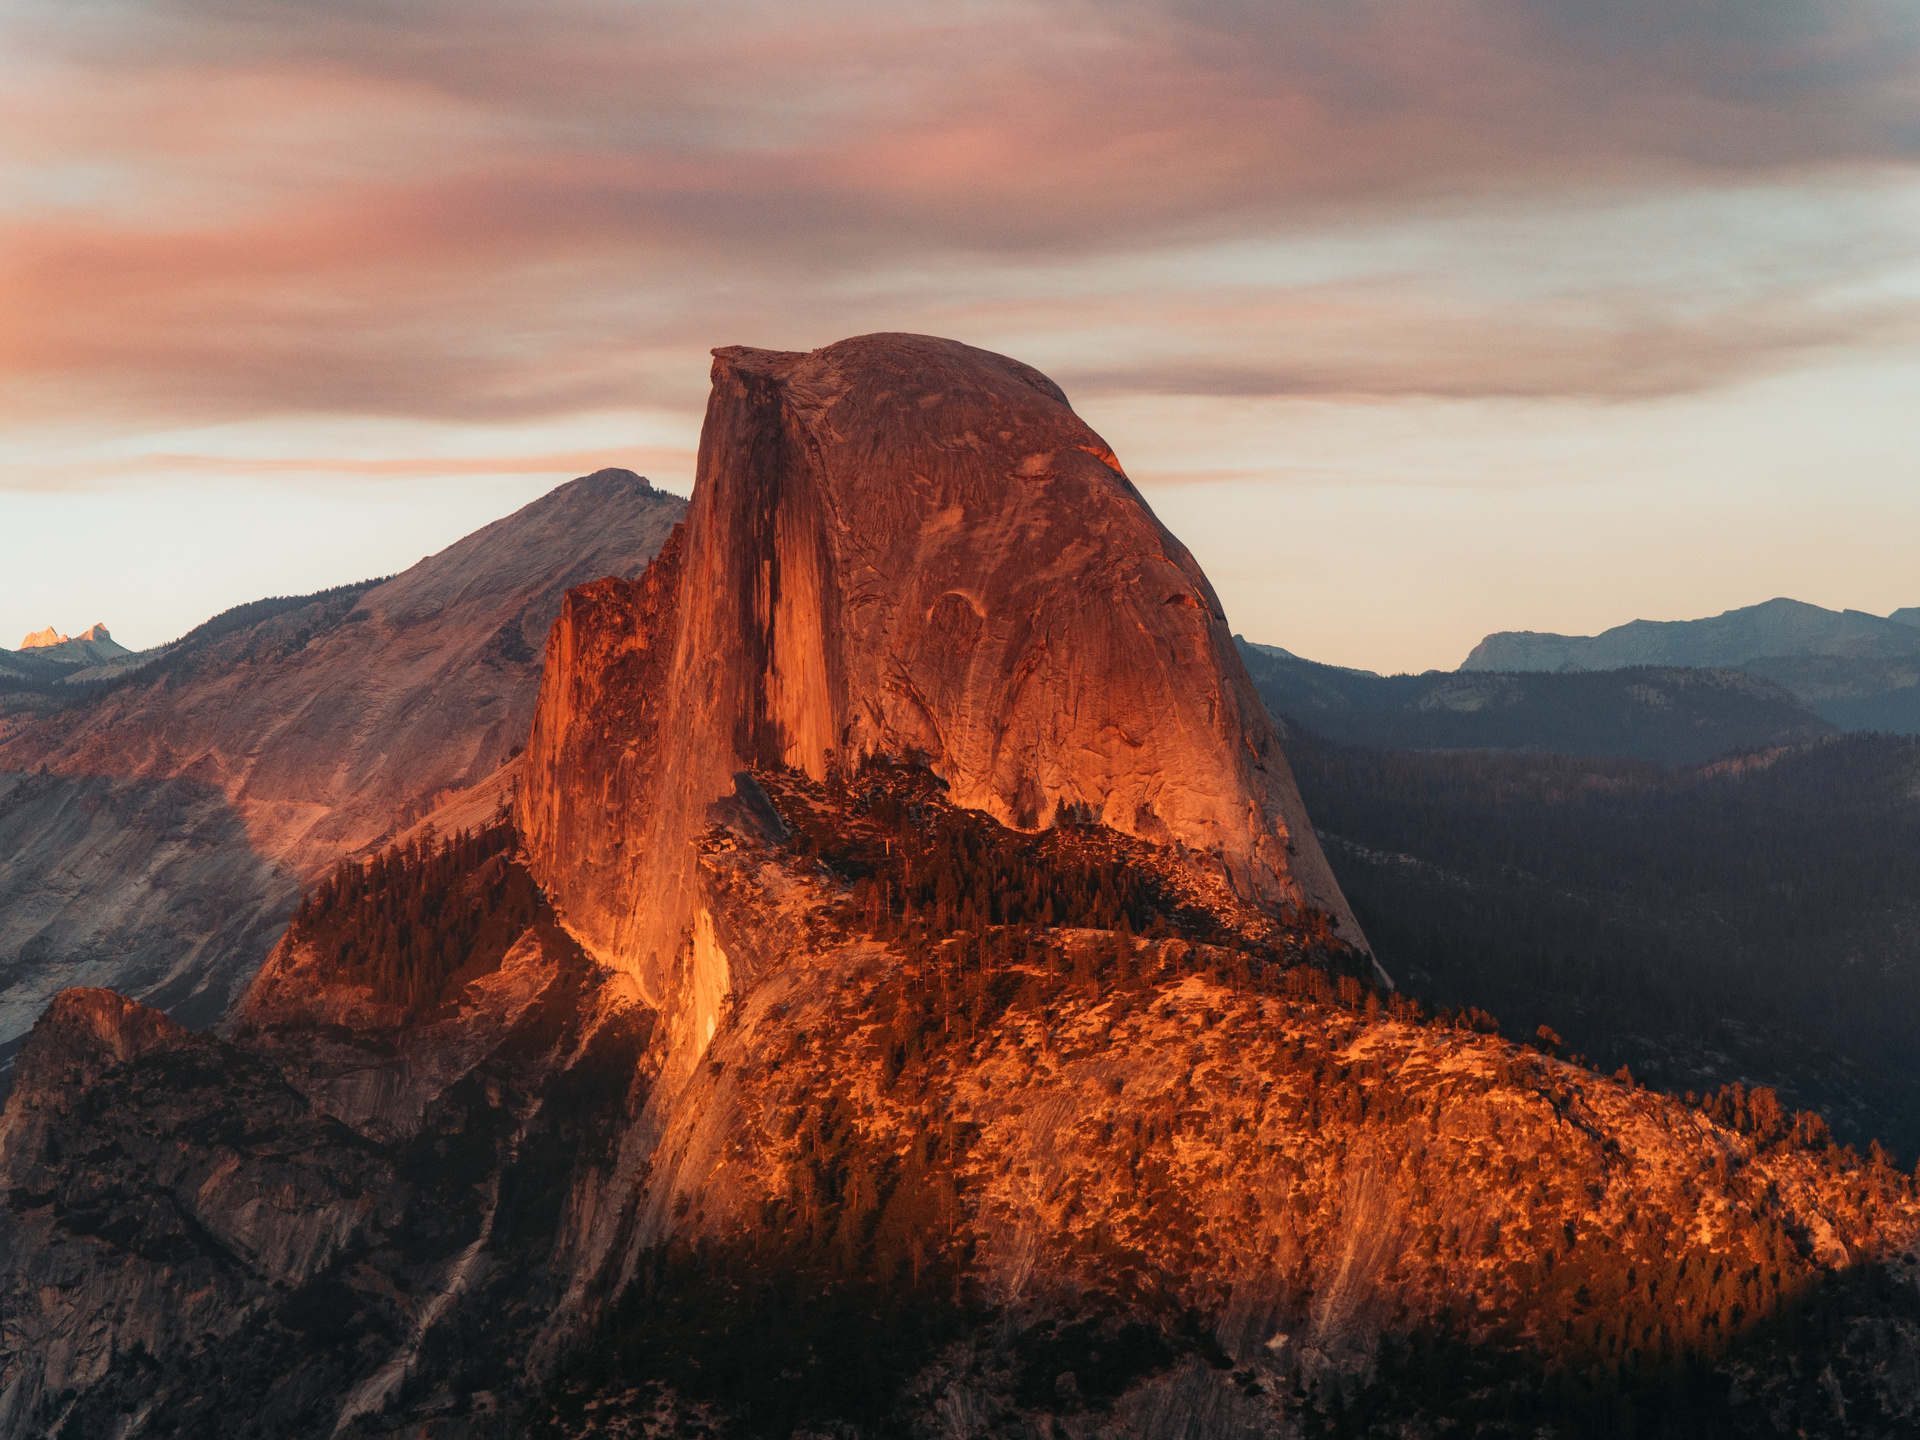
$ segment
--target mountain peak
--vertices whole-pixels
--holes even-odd
[[[605,467],[573,482],[575,486],[590,487],[597,490],[613,486],[651,490],[650,481],[637,473],[621,467]]]
[[[83,670],[90,667],[119,660],[134,653],[111,638],[111,634],[103,623],[98,623],[76,636],[67,636],[51,627],[25,636],[20,648],[22,652],[32,652],[35,660]]]
[[[960,806],[1029,832],[1061,813],[1086,814],[1129,836],[1180,849],[1256,905],[1322,910],[1350,943],[1363,943],[1309,825],[1269,717],[1248,679],[1211,586],[1190,553],[1152,514],[1104,441],[1075,414],[1054,382],[1020,361],[933,336],[876,333],[801,354],[731,346],[716,350],[696,484],[681,545],[669,546],[643,582],[575,592],[552,638],[519,806],[535,869],[581,939],[656,995],[695,912],[692,842],[742,770],[794,768],[818,779],[874,755],[923,756]]]
[[[1739,668],[1762,658],[1821,656],[1904,658],[1920,653],[1920,635],[1898,616],[1883,618],[1855,610],[1834,611],[1787,597],[1777,597],[1754,605],[1728,610],[1716,616],[1682,621],[1635,620],[1587,637],[1544,632],[1516,631],[1488,634],[1459,667],[1462,671],[1535,671],[1620,669],[1643,665]]]
[[[21,1054],[16,1071],[16,1082],[30,1091],[44,1085],[55,1090],[72,1082],[74,1073],[94,1073],[105,1066],[177,1043],[189,1032],[160,1013],[105,988],[75,987],[59,992],[39,1017]]]
[[[22,650],[47,649],[90,642],[105,642],[119,648],[104,623],[97,623],[77,636],[69,636],[50,626],[40,631],[27,634],[18,647]]]

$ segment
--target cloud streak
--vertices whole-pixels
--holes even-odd
[[[1910,178],[1920,137],[1920,30],[1911,7],[1509,3],[981,4],[956,7],[570,4],[162,3],[19,7],[9,21],[0,264],[10,320],[0,336],[0,395],[18,420],[51,424],[88,414],[195,424],[290,413],[528,419],[624,405],[698,406],[709,345],[742,341],[803,346],[878,327],[937,329],[1022,350],[1090,393],[1651,396],[1724,383],[1810,352],[1910,336],[1913,298],[1897,282],[1906,201],[1870,202]],[[1869,200],[1808,227],[1806,197],[1851,184]],[[1685,263],[1703,247],[1697,224],[1737,273]],[[1252,256],[1216,275],[1210,252],[1237,246]]]
[[[427,455],[378,458],[323,456],[264,456],[151,453],[107,460],[74,461],[42,469],[42,489],[107,479],[120,480],[141,476],[248,477],[271,478],[310,476],[400,480],[474,476],[555,476],[588,474],[607,467],[629,469],[645,474],[691,475],[697,458],[694,449],[659,446],[625,446],[616,448],[535,453],[453,456]]]

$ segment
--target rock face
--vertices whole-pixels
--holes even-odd
[[[55,646],[68,643],[69,637],[56,631],[50,626],[43,630],[26,634],[18,648],[22,650]]]
[[[25,1051],[0,1135],[0,1166],[11,1200],[0,1220],[0,1250],[4,1256],[6,1386],[0,1393],[0,1434],[26,1437],[58,1428],[64,1394],[110,1381],[124,1354],[180,1353],[184,1337],[231,1338],[263,1301],[331,1265],[349,1239],[390,1202],[392,1163],[307,1106],[269,1066],[105,990],[76,989],[63,993],[41,1018]]]
[[[427,1016],[399,1015],[294,943],[281,945],[228,1041],[190,1031],[107,990],[67,990],[43,1014],[22,1051],[0,1136],[0,1433],[10,1437],[104,1433],[279,1438],[351,1433],[411,1387],[414,1410],[447,1406],[452,1383],[469,1411],[471,1391],[528,1377],[526,1343],[548,1320],[571,1265],[566,1198],[605,1157],[643,1089],[649,1016],[618,981],[593,967],[547,916],[524,929],[497,969],[455,989]],[[423,1406],[415,1375],[430,1368],[439,1394]]]
[[[1245,674],[1213,591],[1189,553],[1153,516],[1109,449],[1042,374],[1005,357],[925,336],[874,334],[801,355],[733,347],[717,351],[694,498],[681,545],[643,587],[598,590],[569,602],[552,639],[519,811],[536,870],[577,935],[655,994],[696,923],[691,844],[740,769],[789,765],[817,777],[873,753],[924,754],[960,803],[1024,830],[1047,825],[1064,806],[1139,838],[1181,846],[1264,906],[1320,909],[1356,944],[1361,936],[1318,849],[1266,713]]]
[[[627,471],[604,471],[569,484],[384,583],[329,591],[306,602],[244,607],[207,625],[92,699],[0,729],[0,1054],[10,1051],[52,995],[71,984],[111,985],[197,1025],[215,1020],[270,947],[301,885],[343,854],[377,844],[453,798],[492,779],[525,738],[540,678],[538,648],[569,587],[597,577],[638,575],[684,512],[684,503]]]

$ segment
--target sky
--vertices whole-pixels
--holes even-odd
[[[1489,630],[1591,632],[1635,618],[1683,619],[1780,596],[1882,613],[1920,600],[1920,8],[1907,0],[1241,0],[779,4],[750,1],[11,0],[0,23],[0,645],[48,625],[73,634],[99,620],[134,648],[165,642],[227,605],[397,571],[576,474],[620,463],[687,494],[713,346],[805,349],[878,329],[938,333],[1020,358],[1050,373],[1210,574],[1236,631],[1319,660],[1383,670],[1450,668]]]

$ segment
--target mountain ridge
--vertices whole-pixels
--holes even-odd
[[[685,507],[629,471],[607,470],[569,483],[390,579],[225,611],[131,671],[56,710],[0,723],[0,1049],[15,1044],[53,993],[75,983],[110,984],[198,1026],[217,1020],[270,947],[301,889],[342,854],[377,845],[495,774],[524,740],[540,678],[536,646],[570,585],[606,574],[638,574]]]
[[[1461,670],[1558,670],[1566,668],[1610,669],[1649,664],[1733,669],[1766,657],[1823,655],[1878,659],[1920,654],[1920,632],[1912,624],[1855,610],[1833,611],[1781,596],[1760,604],[1728,610],[1717,616],[1685,621],[1635,620],[1590,636],[1570,636],[1541,632],[1499,632],[1486,636],[1460,665]]]
[[[1588,637],[1529,632],[1502,632],[1486,636],[1459,667],[1462,672],[1602,671],[1649,664],[1734,669],[1766,677],[1787,687],[1825,718],[1844,730],[1920,734],[1920,607],[1908,607],[1883,618],[1852,610],[1835,612],[1782,597],[1699,620],[1662,622],[1637,620]]]

